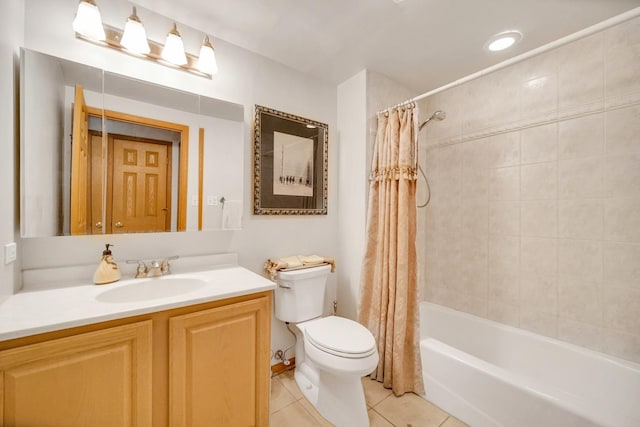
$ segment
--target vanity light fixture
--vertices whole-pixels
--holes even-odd
[[[182,37],[178,31],[176,22],[168,34],[164,45],[155,41],[147,39],[146,32],[134,6],[123,30],[103,24],[95,0],[81,0],[73,24],[77,38],[102,46],[107,47],[141,58],[207,78],[211,78],[218,70],[214,50],[207,34],[202,44],[199,57],[185,52]]]
[[[176,65],[183,65],[187,64],[187,61],[184,49],[184,45],[180,34],[177,29],[177,24],[174,23],[173,27],[168,33],[163,50],[161,55],[164,60]]]
[[[515,30],[511,30],[497,34],[493,36],[486,42],[484,46],[486,50],[493,51],[500,51],[508,48],[514,45],[519,42],[522,38],[522,33]]]
[[[121,42],[121,45],[128,50],[134,53],[141,54],[148,54],[150,51],[150,47],[147,38],[144,26],[137,15],[135,5],[133,11],[127,20]]]
[[[73,23],[73,29],[78,33],[86,37],[96,40],[103,41],[106,37],[101,18],[100,12],[94,0],[80,0],[78,7]]]
[[[201,71],[208,74],[214,75],[217,73],[218,69],[215,55],[215,51],[209,39],[208,35],[205,35],[200,51],[199,60],[198,58],[197,68]]]

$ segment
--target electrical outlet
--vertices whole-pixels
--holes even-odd
[[[13,243],[6,244],[5,247],[5,264],[9,264],[16,261],[17,257],[17,246],[15,242],[11,242]]]
[[[192,199],[192,206],[198,206],[198,198],[197,196],[193,196]]]
[[[208,196],[207,199],[207,205],[212,206],[216,206],[219,204],[217,196]]]

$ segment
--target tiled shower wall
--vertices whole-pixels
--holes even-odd
[[[640,18],[634,19],[436,94],[426,99],[420,106],[424,119],[437,109],[447,111],[446,121],[432,121],[420,137],[421,158],[433,193],[428,207],[419,211],[425,225],[421,232],[423,297],[427,300],[640,363]]]

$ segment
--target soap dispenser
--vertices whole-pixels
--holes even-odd
[[[116,262],[113,260],[112,253],[109,248],[112,244],[106,244],[106,249],[102,252],[102,257],[93,277],[94,283],[100,285],[110,283],[117,281],[121,278],[121,273]]]

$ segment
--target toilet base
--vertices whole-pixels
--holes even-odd
[[[334,374],[314,368],[306,361],[295,368],[295,380],[304,395],[323,417],[339,427],[369,427],[369,422],[364,392],[360,377],[355,375]]]

